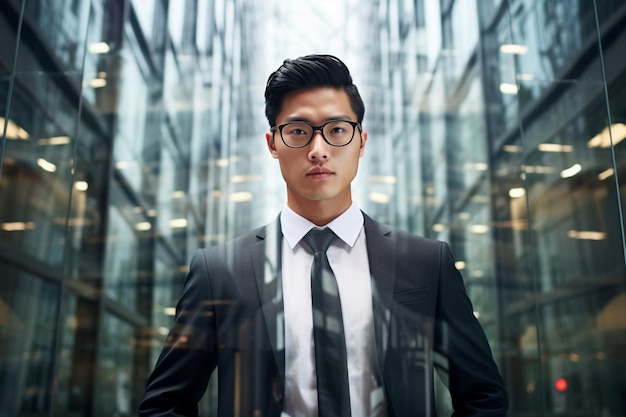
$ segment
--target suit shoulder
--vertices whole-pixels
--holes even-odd
[[[389,237],[397,241],[401,249],[404,246],[411,248],[415,247],[416,245],[424,248],[438,249],[442,247],[442,245],[447,245],[445,242],[428,238],[391,226],[386,225],[376,221],[366,216],[365,221],[366,233],[371,230],[374,234],[378,234]]]
[[[203,253],[208,258],[223,258],[228,255],[229,256],[246,253],[254,245],[264,240],[270,231],[273,224],[274,223],[259,227],[229,240],[219,244],[198,249],[195,253]]]
[[[392,232],[397,236],[401,238],[418,244],[436,247],[440,247],[443,244],[445,244],[445,242],[438,240],[424,237],[401,229],[395,228],[391,228]]]

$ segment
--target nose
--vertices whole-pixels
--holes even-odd
[[[320,131],[315,131],[312,139],[309,145],[308,159],[311,161],[327,160],[329,156],[329,145],[324,139]]]

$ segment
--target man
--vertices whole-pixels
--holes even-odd
[[[265,135],[269,152],[278,161],[287,189],[287,204],[275,222],[222,245],[198,251],[193,258],[182,296],[178,304],[175,326],[149,380],[140,409],[142,416],[197,415],[197,405],[215,368],[218,372],[218,416],[435,416],[433,382],[434,362],[446,369],[455,416],[505,416],[507,403],[502,381],[447,245],[383,226],[363,214],[352,200],[351,185],[369,137],[362,127],[364,105],[346,66],[334,56],[313,55],[285,61],[269,78],[266,89],[266,115],[272,129]],[[317,249],[314,235],[323,235],[327,245]]]

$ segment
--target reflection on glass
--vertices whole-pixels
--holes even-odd
[[[55,333],[56,321],[59,305],[60,286],[41,280],[41,278],[4,264],[0,266],[0,343],[0,381],[2,381],[0,393],[0,415],[45,415],[52,392],[53,370],[51,366],[54,361]]]
[[[134,363],[132,344],[133,338],[133,327],[111,315],[106,314],[102,319],[100,326],[99,354],[97,367],[97,371],[99,376],[94,401],[95,416],[109,416],[113,415],[128,416],[135,414],[132,405],[132,379]]]
[[[4,53],[0,55],[0,359],[0,415],[133,415],[146,377],[165,338],[191,255],[197,247],[214,245],[271,220],[284,202],[281,174],[267,153],[263,135],[268,129],[262,113],[265,76],[285,58],[316,52],[337,54],[349,64],[366,102],[364,126],[371,136],[353,191],[359,204],[379,221],[450,243],[478,317],[485,329],[512,398],[509,416],[578,415],[624,416],[626,301],[624,252],[626,100],[624,5],[623,0],[565,1],[470,1],[308,2],[199,1],[195,2],[119,1],[23,2],[8,0],[0,9]],[[200,407],[206,415],[215,415],[216,386],[211,386]],[[437,382],[440,414],[451,410],[442,381]],[[306,28],[291,17],[307,16]]]

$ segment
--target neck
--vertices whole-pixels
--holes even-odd
[[[288,199],[287,204],[293,211],[318,226],[324,226],[331,222],[342,214],[350,207],[352,203],[351,199],[346,203],[339,205],[335,202],[326,200],[316,201],[309,201],[306,205],[296,204]]]

